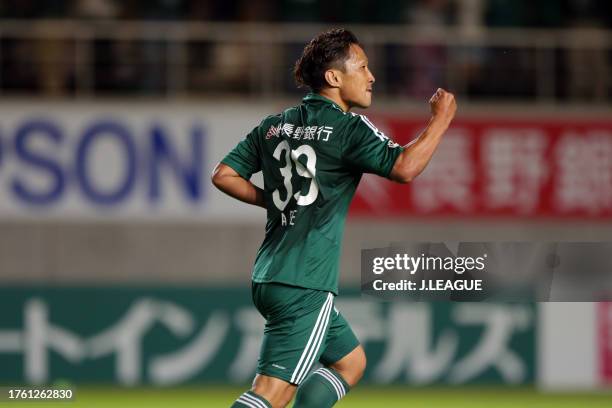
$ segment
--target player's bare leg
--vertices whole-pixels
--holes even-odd
[[[283,408],[291,401],[295,393],[297,386],[291,384],[281,379],[260,374],[255,377],[253,384],[252,391],[262,396],[268,400],[274,408]]]
[[[263,408],[262,404],[267,407],[276,408],[283,408],[287,406],[294,396],[297,386],[291,384],[283,380],[274,377],[258,374],[254,379],[252,387],[250,391],[240,396],[236,401],[232,407],[252,407]]]
[[[341,375],[351,388],[357,384],[362,377],[366,367],[366,356],[363,347],[359,344],[354,350],[338,361],[330,366],[332,368]]]

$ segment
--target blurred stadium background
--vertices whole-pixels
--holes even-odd
[[[436,407],[524,406],[587,407],[612,406],[612,306],[608,303],[380,303],[359,297],[360,248],[366,242],[433,241],[612,241],[612,3],[604,0],[376,0],[253,0],[247,1],[197,0],[2,0],[0,8],[0,384],[73,386],[78,392],[73,406],[227,406],[252,380],[263,322],[250,303],[250,269],[263,235],[264,213],[225,198],[208,183],[213,165],[263,117],[298,102],[302,92],[294,87],[290,71],[304,44],[317,32],[336,25],[351,27],[362,41],[377,79],[370,119],[403,144],[418,134],[428,116],[427,99],[439,85],[457,94],[460,114],[426,172],[408,187],[365,176],[353,206],[344,237],[340,306],[366,347],[370,364],[362,385],[339,406]]]

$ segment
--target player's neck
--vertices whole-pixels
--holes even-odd
[[[326,88],[319,91],[318,94],[332,101],[338,105],[344,112],[348,112],[350,110],[350,106],[341,98],[337,89],[335,88]]]

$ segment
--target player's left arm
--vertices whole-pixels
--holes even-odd
[[[241,176],[231,167],[220,162],[213,171],[212,178],[212,182],[218,189],[232,197],[249,204],[255,205],[266,209],[263,190]]]
[[[265,119],[261,124],[257,126],[223,158],[213,171],[212,176],[212,183],[219,189],[230,196],[246,203],[264,208],[266,208],[264,195],[264,191],[255,185],[250,180],[252,175],[262,170],[262,153],[259,143],[262,135],[261,132],[269,128],[271,119],[277,120],[272,116]]]
[[[431,110],[432,116],[427,126],[419,137],[404,147],[402,152],[397,158],[390,174],[388,178],[401,183],[407,183],[411,181],[423,171],[431,159],[440,142],[442,137],[448,128],[456,113],[457,105],[453,94],[439,88],[429,101]]]

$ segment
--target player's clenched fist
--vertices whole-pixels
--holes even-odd
[[[429,102],[431,111],[434,117],[440,117],[445,119],[449,121],[453,119],[457,108],[455,98],[453,94],[442,89],[438,88],[434,95],[430,98]]]

